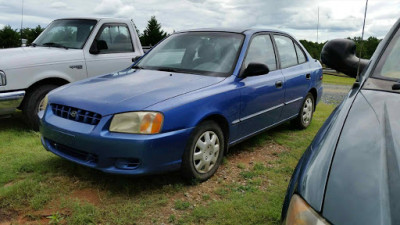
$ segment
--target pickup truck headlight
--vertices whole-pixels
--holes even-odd
[[[3,71],[0,71],[0,86],[5,86],[7,84],[6,75]]]
[[[124,113],[114,115],[110,125],[109,131],[114,132],[124,133],[139,134],[155,134],[160,132],[161,130],[164,118],[163,114],[156,112],[130,112]]]
[[[289,208],[284,222],[283,224],[287,225],[302,224],[317,225],[321,225],[330,224],[316,212],[299,196],[295,194],[292,198],[290,202]]]

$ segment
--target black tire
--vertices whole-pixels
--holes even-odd
[[[298,115],[296,118],[292,120],[292,123],[296,128],[300,129],[304,129],[308,127],[311,123],[315,106],[315,101],[313,95],[310,93],[308,93],[303,102]],[[307,114],[309,116],[304,116]],[[303,117],[307,117],[306,119]],[[311,102],[311,107],[310,105]]]
[[[37,131],[39,130],[39,123],[40,123],[38,115],[37,116],[39,105],[40,103],[49,92],[54,89],[58,87],[57,85],[49,84],[45,85],[43,85],[38,87],[27,93],[27,94],[24,99],[22,107],[23,114],[27,123],[28,123],[29,127],[34,130]]]
[[[208,179],[214,175],[222,161],[224,155],[225,143],[224,135],[221,129],[218,124],[212,121],[205,121],[200,124],[195,128],[190,137],[187,144],[185,151],[183,155],[181,171],[183,177],[191,181],[197,181],[202,182]],[[205,140],[208,132],[210,139],[215,135],[217,139],[214,143],[218,143],[218,154],[219,155],[215,156],[216,151],[215,144],[209,143],[204,146],[205,150],[203,152],[197,145],[198,140]],[[197,155],[201,154],[202,159],[198,160],[194,159],[195,152]],[[203,167],[201,167],[201,163],[207,163],[207,161],[209,166],[206,171],[206,165]],[[207,144],[207,141],[203,142]],[[209,157],[207,160],[207,155]],[[195,166],[197,163],[197,168]],[[211,161],[215,161],[214,163]]]

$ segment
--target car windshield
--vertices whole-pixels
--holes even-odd
[[[242,34],[222,32],[188,32],[184,33],[173,34],[151,50],[136,66],[137,68],[175,72],[191,73],[203,75],[216,76],[227,76],[231,74],[234,68],[244,37]]]
[[[65,48],[81,49],[84,45],[97,21],[96,20],[76,19],[68,19],[64,20],[57,20],[52,22],[38,38],[34,41],[33,45],[36,46],[54,47]]]
[[[386,49],[380,60],[376,69],[373,76],[377,78],[390,80],[394,80],[399,81],[400,79],[400,62],[399,64],[400,58],[400,32],[398,29],[396,33],[396,34],[390,42],[390,43]]]

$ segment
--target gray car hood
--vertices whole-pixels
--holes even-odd
[[[335,153],[327,186],[323,208],[323,216],[335,224],[400,224],[400,125],[400,95],[396,93],[370,90],[362,90],[357,96],[349,113],[342,131]]]

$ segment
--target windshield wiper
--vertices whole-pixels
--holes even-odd
[[[173,68],[165,67],[158,67],[160,68],[155,68],[155,70],[169,72],[178,72],[178,70]]]
[[[145,69],[143,67],[136,65],[131,67],[133,68],[131,69]]]
[[[43,46],[56,47],[68,49],[68,47],[64,46],[64,45],[52,42],[48,42],[41,45]]]

